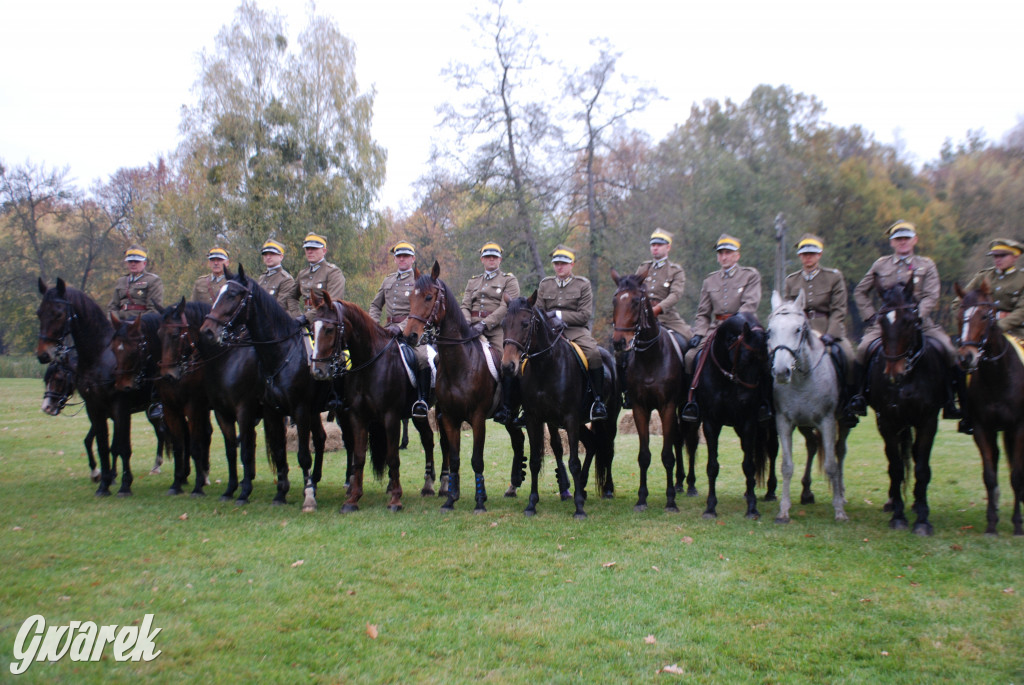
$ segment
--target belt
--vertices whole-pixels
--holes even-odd
[[[736,313],[726,313],[724,314],[719,314],[715,315],[715,320],[718,321],[723,321],[729,318],[735,314]]]
[[[471,317],[483,319],[490,315],[493,312],[479,311],[470,311]]]
[[[388,317],[386,325],[398,324],[404,322],[408,318],[407,315],[397,315],[399,316]]]
[[[121,309],[125,311],[142,311],[146,310],[146,306],[137,304],[124,304],[126,305],[121,305]]]

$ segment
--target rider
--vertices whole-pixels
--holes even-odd
[[[294,279],[282,266],[285,248],[281,243],[269,238],[262,246],[261,255],[267,270],[258,277],[258,285],[275,298],[279,305],[292,317],[298,317],[301,313],[298,300],[298,287]]]
[[[677,333],[684,338],[684,351],[693,333],[692,329],[678,312],[676,307],[684,292],[686,278],[684,270],[679,264],[669,261],[668,257],[672,246],[673,234],[658,227],[650,236],[650,251],[652,259],[644,261],[637,269],[635,273],[639,275],[645,274],[644,287],[656,317],[661,325]],[[633,406],[625,385],[625,375],[626,355],[617,355],[619,370],[618,378],[622,380],[623,408],[629,409]]]
[[[687,371],[693,373],[696,358],[702,349],[705,336],[714,331],[722,321],[737,313],[756,313],[761,297],[761,278],[756,268],[739,265],[741,240],[723,232],[715,243],[716,257],[721,268],[709,274],[703,281],[689,350],[686,356]],[[699,420],[699,408],[695,400],[695,391],[699,377],[699,370],[693,377],[687,400],[680,417],[686,421],[695,422]],[[764,397],[758,419],[764,421],[771,417],[770,402]]]
[[[795,247],[803,268],[787,276],[782,293],[784,299],[795,300],[802,289],[805,295],[805,313],[810,321],[811,328],[820,335],[822,341],[828,346],[837,346],[847,364],[854,359],[853,348],[846,335],[847,291],[845,278],[839,270],[820,266],[824,245],[820,237],[808,233],[802,236]],[[857,415],[847,412],[844,421],[852,426],[857,424]],[[845,378],[840,378],[840,386],[845,387]],[[846,388],[846,393],[852,393],[852,388]],[[843,406],[849,394],[844,394]]]
[[[396,336],[401,333],[401,325],[409,315],[409,296],[415,284],[414,272],[415,249],[412,243],[403,240],[394,245],[391,251],[394,256],[397,271],[390,274],[385,278],[369,307],[369,315],[375,322],[379,322],[382,312],[386,312],[385,328]],[[429,410],[428,400],[431,384],[431,370],[428,359],[428,345],[419,345],[412,348],[416,362],[417,399],[412,406],[411,415],[416,418],[425,418]]]
[[[979,287],[983,282],[987,282],[999,329],[1024,343],[1024,273],[1015,266],[1018,259],[1024,251],[1024,245],[1012,239],[997,238],[989,243],[988,256],[992,257],[993,266],[982,270],[966,285],[965,292]]]
[[[125,251],[124,263],[129,273],[119,278],[115,284],[114,293],[106,311],[110,313],[117,313],[123,318],[135,318],[147,311],[156,311],[162,303],[163,285],[159,276],[145,270],[148,262],[147,252],[137,245],[133,245]]]
[[[509,301],[520,296],[519,282],[514,275],[500,270],[503,254],[499,243],[489,241],[480,248],[480,259],[485,271],[470,278],[465,289],[461,304],[462,313],[470,323],[474,334],[484,336],[490,344],[501,351],[503,344],[502,321],[507,310],[506,296]],[[511,417],[511,408],[517,404],[513,398],[515,394],[515,377],[502,378],[502,404],[492,418],[500,424],[506,424],[511,419],[521,424],[521,420]]]
[[[303,246],[308,264],[297,276],[299,305],[307,316],[311,315],[315,308],[309,304],[311,293],[315,291],[319,294],[326,292],[335,300],[340,300],[344,298],[345,288],[345,278],[340,269],[333,264],[326,261],[327,245],[326,238],[310,232],[304,239]]]
[[[922,324],[922,333],[940,343],[946,354],[948,365],[948,390],[942,418],[962,418],[954,397],[962,384],[955,350],[949,337],[943,329],[931,319],[930,313],[938,302],[940,291],[940,279],[935,263],[929,258],[914,254],[914,248],[918,241],[915,225],[900,219],[886,230],[894,253],[876,260],[854,290],[854,299],[861,317],[868,325],[857,348],[854,374],[857,379],[857,391],[849,403],[849,411],[862,416],[866,415],[868,384],[867,360],[873,343],[881,338],[881,328],[877,321],[878,315],[872,300],[876,276],[882,287],[890,287],[897,283],[904,284],[913,277],[914,294]],[[966,431],[969,427],[961,424],[960,429]]]
[[[603,363],[599,348],[591,333],[592,308],[593,298],[591,285],[588,279],[573,274],[572,269],[575,258],[574,252],[564,245],[558,245],[550,256],[556,274],[542,279],[537,290],[537,304],[565,324],[564,337],[578,345],[586,356],[590,383],[595,399],[590,412],[590,421],[599,421],[607,418],[607,410],[602,399],[604,379]]]
[[[208,263],[210,274],[202,276],[195,281],[191,297],[192,301],[204,303],[212,306],[225,280],[225,270],[229,262],[228,252],[224,249],[219,247],[213,247],[208,254]]]

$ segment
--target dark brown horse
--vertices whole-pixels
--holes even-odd
[[[36,357],[44,364],[72,353],[77,356],[76,387],[84,402],[95,437],[101,472],[96,496],[108,496],[115,477],[114,463],[119,457],[122,462],[120,496],[131,495],[132,474],[130,466],[131,454],[131,413],[146,409],[151,404],[152,390],[149,384],[129,392],[114,391],[114,358],[108,346],[113,334],[113,329],[103,310],[87,295],[69,286],[59,277],[54,287],[48,287],[40,277],[38,287],[43,299],[36,313],[40,323]],[[107,424],[108,419],[113,419],[113,440]]]
[[[325,292],[323,299],[313,298],[317,307],[312,319],[314,338],[311,366],[313,377],[322,381],[345,380],[342,389],[345,399],[338,420],[348,424],[352,445],[352,467],[348,497],[342,508],[343,512],[356,511],[363,492],[363,475],[368,447],[375,475],[381,476],[386,465],[388,469],[389,510],[397,512],[401,509],[400,459],[401,419],[409,417],[411,406],[417,396],[404,365],[398,339],[371,319],[367,313],[353,303],[333,299]],[[413,418],[413,423],[420,435],[427,462],[425,481],[421,495],[433,495],[433,435],[427,418]],[[347,348],[349,357],[347,364],[343,353]]]
[[[480,337],[472,333],[453,291],[439,278],[441,266],[435,261],[430,275],[422,275],[417,271],[414,289],[410,297],[410,313],[406,321],[403,333],[408,344],[416,345],[428,334],[435,335],[438,348],[438,365],[435,391],[439,427],[448,443],[447,460],[450,466],[449,495],[441,509],[450,511],[460,496],[460,442],[462,421],[469,422],[473,432],[473,449],[471,463],[475,476],[475,512],[485,512],[486,495],[483,456],[486,422],[500,402],[500,388],[497,375],[500,358],[498,351],[480,344]],[[512,443],[514,459],[522,460],[524,440],[522,429],[506,427]]]
[[[1024,367],[1020,355],[1020,345],[1012,342],[1000,328],[987,282],[983,281],[980,287],[965,293],[957,283],[954,288],[961,299],[960,316],[962,331],[958,355],[961,366],[969,375],[965,395],[970,417],[974,423],[974,439],[982,459],[983,479],[987,492],[987,534],[995,535],[997,531],[999,490],[997,473],[999,457],[998,432],[1002,430],[1014,499],[1012,520],[1014,535],[1023,535],[1021,507],[1024,500]]]
[[[644,511],[647,507],[647,474],[651,461],[649,428],[651,412],[657,411],[661,420],[663,435],[661,458],[667,475],[666,511],[678,512],[674,496],[682,490],[687,477],[682,454],[684,441],[689,458],[689,470],[687,496],[695,496],[695,458],[698,442],[697,424],[678,420],[677,410],[685,399],[685,390],[691,383],[683,362],[688,340],[674,343],[671,337],[673,333],[658,324],[644,285],[647,273],[620,276],[612,269],[612,276],[617,286],[613,299],[613,344],[617,355],[629,355],[624,378],[618,379],[633,400],[633,415],[639,439],[638,463],[640,471],[640,484],[635,511]]]
[[[912,465],[915,474],[913,511],[918,515],[912,531],[920,535],[931,535],[934,529],[928,519],[927,489],[931,478],[930,455],[938,425],[938,413],[946,398],[947,361],[940,345],[923,335],[921,318],[913,295],[914,280],[883,289],[876,279],[875,291],[881,294],[882,304],[877,314],[881,329],[880,345],[870,355],[868,368],[869,380],[868,402],[875,409],[878,430],[884,440],[890,479],[889,498],[892,515],[889,526],[895,529],[907,529],[908,523],[904,507],[903,490]]]
[[[303,512],[316,510],[316,491],[321,475],[325,434],[319,413],[326,402],[327,384],[314,380],[308,365],[309,343],[302,325],[294,319],[240,267],[238,273],[228,277],[200,330],[207,341],[228,345],[253,346],[257,359],[257,377],[262,380],[259,398],[263,407],[265,437],[277,470],[277,490],[273,504],[284,504],[289,488],[284,418],[290,416],[295,422],[298,440],[297,455],[303,473],[304,491]],[[310,455],[309,442],[312,435],[314,455]]]
[[[593,399],[588,383],[588,376],[571,344],[563,335],[561,322],[536,305],[536,290],[529,299],[520,297],[510,301],[503,321],[504,341],[502,373],[519,376],[530,449],[531,491],[525,514],[534,515],[539,498],[538,478],[543,462],[544,427],[547,426],[556,460],[561,460],[563,451],[558,428],[565,428],[569,450],[569,469],[574,485],[575,518],[585,518],[586,487],[591,463],[596,455],[598,487],[604,492],[612,492],[611,467],[619,407],[617,395],[613,394],[608,403],[608,417],[587,427],[586,422]],[[602,350],[607,387],[614,387],[614,360],[609,352]],[[588,449],[582,465],[577,451],[581,440]]]

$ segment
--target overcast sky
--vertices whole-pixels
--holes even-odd
[[[819,98],[827,109],[825,120],[841,126],[862,125],[884,144],[902,140],[910,157],[920,163],[936,158],[944,139],[962,140],[969,129],[983,129],[988,139],[998,141],[1024,114],[1020,69],[1024,63],[1024,2],[1004,0],[945,1],[805,0],[628,0],[507,0],[510,16],[537,31],[541,53],[570,67],[587,68],[597,56],[589,41],[604,36],[623,54],[618,69],[655,87],[665,98],[632,121],[658,140],[687,118],[691,104],[709,99],[744,101],[757,84],[783,85]],[[216,33],[231,21],[240,0],[7,0],[2,12],[5,29],[0,47],[0,158],[10,165],[30,162],[69,170],[81,188],[121,168],[146,165],[177,146],[181,106],[193,103],[199,51],[211,50]],[[438,74],[451,61],[476,61],[469,15],[477,0],[320,0],[316,12],[329,15],[357,45],[357,72],[361,88],[377,88],[373,135],[388,150],[388,174],[381,205],[398,208],[412,199],[412,183],[424,172],[437,118],[434,107],[451,98],[449,84]],[[306,0],[265,0],[258,6],[286,14],[291,42],[307,22]]]

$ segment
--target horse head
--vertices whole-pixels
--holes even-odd
[[[146,346],[145,339],[142,329],[142,316],[137,317],[133,320],[123,321],[118,318],[116,314],[111,314],[110,319],[115,331],[110,343],[109,347],[115,358],[114,377],[114,390],[124,391],[136,388],[138,380],[143,374],[146,358]]]
[[[638,332],[653,325],[653,312],[643,284],[649,269],[639,274],[631,274],[620,277],[613,268],[612,276],[617,288],[613,298],[613,346],[616,352],[622,352],[633,347]]]
[[[999,333],[996,321],[996,313],[987,281],[983,280],[978,288],[965,292],[958,283],[954,284],[955,291],[960,299],[959,312],[959,319],[961,323],[961,333],[957,354],[960,367],[967,373],[975,372],[983,356],[983,349],[989,342],[991,335]]]
[[[74,361],[67,359],[62,359],[49,362],[44,377],[45,390],[41,410],[48,415],[55,416],[60,413],[75,390],[75,374]]]
[[[410,310],[403,331],[403,341],[412,346],[416,346],[423,337],[427,330],[439,327],[447,314],[445,282],[439,280],[440,272],[439,263],[435,260],[430,275],[421,274],[417,269],[414,273],[414,288],[409,297]]]
[[[200,332],[209,342],[223,344],[227,342],[233,337],[235,329],[245,323],[248,307],[253,297],[253,289],[259,287],[255,282],[247,277],[243,268],[240,264],[237,274],[226,273],[226,278],[208,315],[200,328]]]
[[[339,374],[343,367],[342,352],[346,345],[346,334],[342,303],[332,299],[329,293],[325,291],[321,297],[315,295],[311,298],[315,307],[312,320],[313,342],[313,350],[310,360],[310,370],[314,378],[319,381],[326,381]]]
[[[40,276],[38,280],[38,289],[43,298],[36,312],[40,325],[36,353],[39,363],[48,363],[61,356],[66,351],[65,340],[71,333],[70,328],[74,314],[70,303],[66,298],[66,282],[58,277],[55,287],[49,288]]]
[[[186,307],[186,301],[184,295],[176,305],[164,309],[158,333],[161,344],[161,358],[159,362],[159,368],[161,377],[166,380],[177,380],[181,378],[182,367],[187,365],[198,353],[185,313]]]
[[[771,298],[772,312],[768,320],[767,346],[773,375],[776,383],[785,384],[791,381],[794,373],[806,359],[808,348],[814,337],[805,312],[806,298],[804,291],[800,290],[796,300],[784,300],[777,291],[773,291]]]
[[[913,296],[914,286],[912,277],[904,284],[897,283],[886,289],[880,288],[880,278],[875,274],[875,288],[880,294],[882,305],[876,315],[881,329],[881,353],[885,363],[884,372],[887,379],[893,383],[897,382],[910,372],[924,349],[921,319],[916,301]]]

